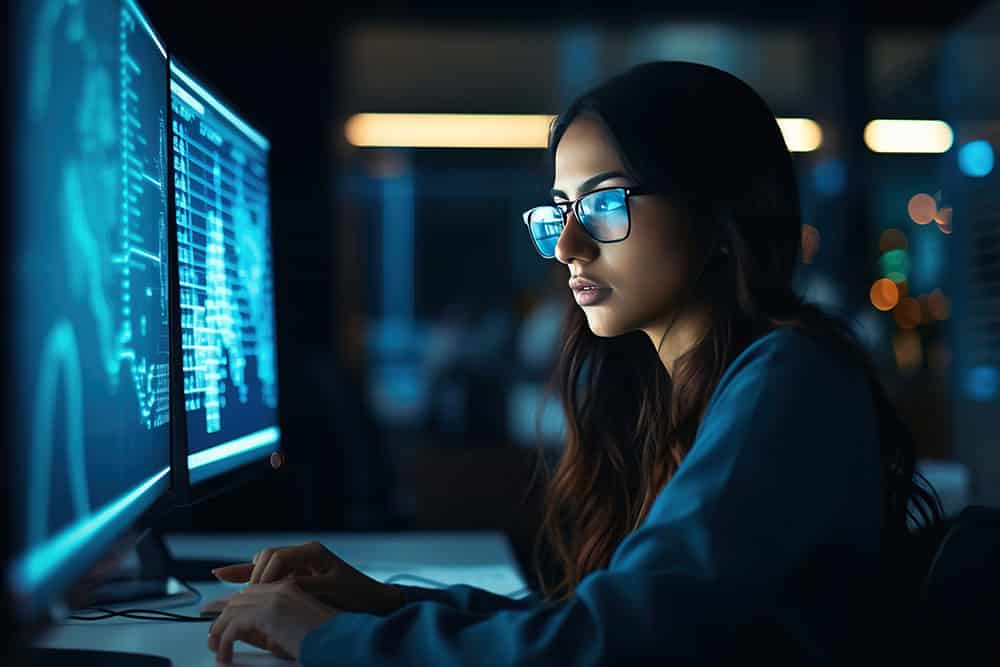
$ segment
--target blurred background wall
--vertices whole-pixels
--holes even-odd
[[[273,137],[274,212],[281,409],[289,458],[281,472],[174,517],[177,530],[256,530],[499,529],[508,533],[525,565],[539,520],[540,488],[533,484],[541,450],[551,463],[560,453],[560,412],[543,398],[568,297],[566,267],[535,255],[519,213],[546,200],[553,171],[543,148],[363,146],[356,114],[557,114],[574,95],[633,64],[652,59],[689,59],[731,71],[759,90],[779,118],[812,120],[820,135],[785,135],[792,148],[802,196],[803,258],[795,283],[811,299],[851,319],[877,363],[894,401],[917,437],[921,467],[935,482],[950,512],[974,501],[1000,505],[1000,448],[997,441],[1000,346],[1000,244],[993,154],[1000,145],[1000,101],[994,77],[1000,63],[1000,3],[964,1],[921,5],[899,2],[747,5],[709,2],[635,3],[612,16],[604,6],[518,3],[486,6],[378,3],[338,10],[294,4],[246,11],[227,4],[145,3],[177,53]],[[908,147],[942,141],[920,153],[886,152],[874,119],[940,121],[909,132]]]

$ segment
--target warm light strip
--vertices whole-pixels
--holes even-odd
[[[548,133],[553,115],[399,114],[360,113],[349,118],[345,125],[345,136],[352,145],[364,147],[477,148],[546,148],[548,139]]]
[[[873,152],[882,153],[943,153],[949,150],[953,143],[953,131],[946,122],[935,120],[898,120],[876,119],[866,125],[864,132],[865,143]]]
[[[818,123],[808,118],[777,118],[778,123],[787,147],[790,152],[809,152],[818,149],[822,143],[822,131]]]
[[[362,147],[467,148],[543,148],[547,146],[549,129],[554,115],[401,114],[359,113],[349,118],[345,125],[345,137],[351,145]],[[822,144],[822,130],[815,121],[805,118],[779,118],[778,122],[790,152],[803,152],[815,150]]]

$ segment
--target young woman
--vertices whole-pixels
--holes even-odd
[[[252,585],[213,607],[223,610],[209,634],[209,646],[223,662],[231,659],[234,640],[246,641],[308,664],[667,664],[672,657],[700,663],[751,656],[833,663],[874,639],[892,643],[891,629],[902,629],[924,560],[921,536],[942,518],[938,496],[914,470],[914,443],[891,407],[872,366],[844,326],[801,300],[791,289],[800,246],[801,225],[794,169],[775,118],[761,98],[744,82],[715,68],[684,62],[656,62],[637,66],[580,97],[554,123],[549,144],[554,160],[553,202],[524,212],[524,221],[537,251],[564,264],[575,301],[567,317],[555,378],[569,431],[565,451],[549,485],[544,523],[547,549],[560,566],[561,581],[539,594],[515,600],[463,585],[439,590],[380,584],[355,570],[317,543],[263,551],[250,563],[223,568],[216,576]]]

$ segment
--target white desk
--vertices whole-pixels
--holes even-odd
[[[166,542],[175,557],[230,559],[234,562],[246,561],[262,548],[297,544],[316,539],[353,566],[380,581],[397,574],[409,573],[447,585],[465,583],[502,594],[511,594],[522,590],[526,585],[505,536],[498,533],[396,533],[392,534],[333,534],[311,535],[278,534],[214,535],[169,535]],[[151,654],[170,658],[176,667],[195,667],[216,665],[214,655],[207,647],[208,623],[186,623],[108,619],[94,622],[71,621],[51,629],[37,644],[43,647],[105,650]],[[238,643],[232,664],[261,667],[292,664],[246,644]],[[179,614],[196,615],[204,602],[228,595],[240,586],[222,583],[194,584],[204,597],[203,602],[169,609]],[[428,582],[400,579],[399,583],[432,586]],[[129,606],[156,608],[148,603]]]

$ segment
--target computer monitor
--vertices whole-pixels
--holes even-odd
[[[9,345],[6,349],[8,481],[12,502],[13,555],[4,573],[21,623],[33,624],[44,618],[128,530],[143,525],[171,503],[170,325],[167,197],[168,115],[168,61],[164,44],[133,0],[107,0],[77,3],[15,2],[14,76],[8,87],[12,127],[8,148],[10,204],[5,286]]]
[[[200,490],[264,466],[280,445],[281,435],[278,418],[278,391],[270,221],[269,140],[184,66],[170,58],[172,211],[176,226],[179,287],[179,316],[183,361],[183,402],[187,439],[187,465],[191,495],[200,496]]]

